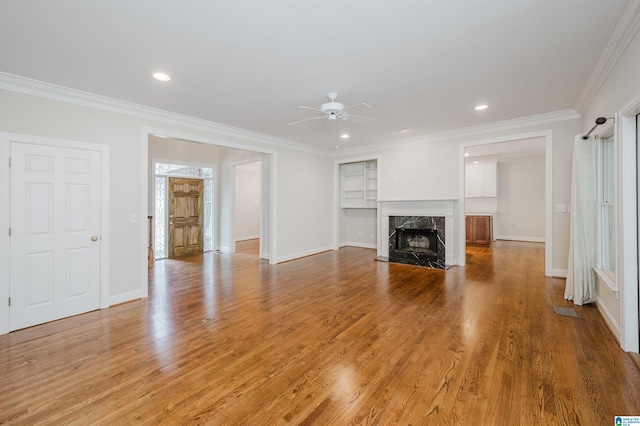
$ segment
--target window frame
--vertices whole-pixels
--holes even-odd
[[[597,261],[596,272],[603,282],[613,291],[618,291],[617,279],[618,261],[618,205],[618,157],[618,144],[612,126],[603,136],[596,136],[597,150]]]

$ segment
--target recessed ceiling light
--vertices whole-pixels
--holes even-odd
[[[465,157],[468,157],[469,155],[468,151],[467,153],[464,154]]]
[[[344,133],[343,135],[342,133],[340,137],[343,139],[347,139],[349,138],[349,134]]]
[[[477,111],[484,110],[488,108],[488,105],[484,104],[482,104],[475,107],[476,112]]]
[[[171,78],[168,74],[160,72],[157,72],[153,74],[153,78],[160,81],[167,82],[171,80]]]
[[[337,146],[334,148],[339,149],[339,145],[335,145]]]
[[[474,161],[473,164],[479,164],[479,161]]]

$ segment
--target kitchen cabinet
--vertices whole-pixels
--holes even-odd
[[[486,162],[484,163],[479,163],[467,164],[465,167],[465,194],[467,198],[482,197],[497,197],[497,162]]]

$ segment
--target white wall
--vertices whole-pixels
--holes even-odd
[[[260,230],[260,210],[261,170],[259,162],[236,166],[235,219],[235,240],[238,241],[250,239],[259,238]]]
[[[601,280],[597,278],[598,307],[614,332],[620,338],[622,349],[638,351],[638,312],[637,243],[634,239],[637,226],[636,199],[637,195],[636,180],[636,142],[634,136],[625,131],[626,125],[638,111],[640,104],[640,33],[636,33],[583,113],[582,133],[587,132],[594,124],[596,118],[600,116],[610,117],[617,113],[616,134],[618,146],[618,194],[617,207],[622,214],[619,218],[618,246],[617,285],[619,292],[613,291]],[[596,134],[602,130],[598,129]]]
[[[165,160],[180,164],[189,164],[206,165],[216,169],[218,160],[218,147],[213,145],[185,141],[154,136],[149,136],[148,155],[149,194],[148,192],[149,205],[148,209],[149,215],[154,215],[154,195],[152,192],[155,175],[153,168],[153,160]]]
[[[545,237],[545,158],[543,154],[538,156],[514,157],[504,157],[499,160],[497,178],[498,182],[497,213],[494,217],[494,234],[497,239],[532,241],[543,241]]]
[[[304,150],[294,149],[293,145],[271,140],[260,135],[231,131],[225,127],[218,132],[215,124],[180,116],[145,110],[129,112],[129,106],[115,107],[113,102],[87,100],[73,91],[61,95],[57,88],[55,96],[69,101],[57,100],[0,89],[0,132],[13,133],[92,143],[104,144],[110,147],[110,235],[106,236],[110,241],[110,304],[147,296],[146,242],[147,234],[147,222],[130,223],[131,214],[146,217],[149,208],[147,195],[148,169],[147,146],[149,132],[157,133],[236,148],[247,147],[264,152],[271,152],[276,170],[270,201],[277,212],[277,225],[274,229],[275,260],[280,261],[325,250],[329,244],[333,228],[331,209],[332,189],[332,160],[328,157]],[[220,149],[221,172],[230,167],[229,162],[239,160]],[[30,93],[38,92],[48,97],[47,87],[31,88]],[[0,274],[0,288],[8,289],[6,274]],[[0,309],[0,321],[8,317],[6,307]],[[92,105],[82,107],[79,103]],[[6,158],[0,158],[5,165]]]
[[[370,209],[350,208],[348,209],[342,209],[344,214],[345,221],[343,225],[344,240],[341,240],[341,245],[346,245],[369,248],[377,248],[377,209]]]
[[[490,127],[480,129],[476,132],[469,131],[459,136],[417,139],[409,143],[389,142],[386,147],[357,152],[362,156],[379,156],[380,180],[381,190],[378,198],[385,200],[461,199],[465,196],[460,191],[460,179],[462,178],[460,145],[502,138],[508,141],[510,136],[542,132],[550,130],[553,135],[553,165],[552,204],[570,204],[571,165],[574,136],[580,131],[580,119],[570,118],[561,121],[541,120],[540,124],[528,124],[505,126],[496,125],[494,130]],[[552,213],[553,236],[552,241],[552,268],[558,274],[566,273],[568,259],[569,221],[568,213]],[[354,152],[344,153],[344,160],[354,156]]]

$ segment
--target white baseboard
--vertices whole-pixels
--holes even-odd
[[[109,296],[109,306],[112,306],[127,302],[140,299],[145,298],[142,290],[137,290],[115,295]]]
[[[302,252],[292,254],[279,257],[276,259],[276,263],[280,263],[289,261],[309,256],[317,254],[324,252],[333,250],[333,246],[324,246],[326,247],[321,247]]]
[[[340,249],[341,248],[347,246],[372,249],[377,249],[377,244],[375,243],[352,242],[343,242],[339,244]]]
[[[607,308],[604,304],[602,304],[598,301],[596,301],[596,305],[599,311],[603,317],[606,323],[618,341],[620,343],[620,327],[619,323],[615,319],[615,318]]]
[[[258,234],[254,235],[240,237],[237,237],[235,241],[237,242],[240,241],[244,241],[248,240],[259,239],[260,235]]]
[[[562,278],[566,278],[567,276],[567,272],[569,272],[565,269],[552,269],[551,274],[552,272],[552,277]]]
[[[216,248],[216,250],[221,252],[228,253],[231,251],[229,247],[225,246],[220,246]]]
[[[540,242],[544,243],[546,238],[542,237],[531,237],[517,236],[513,236],[495,235],[494,238],[496,240],[520,241],[529,242]]]

